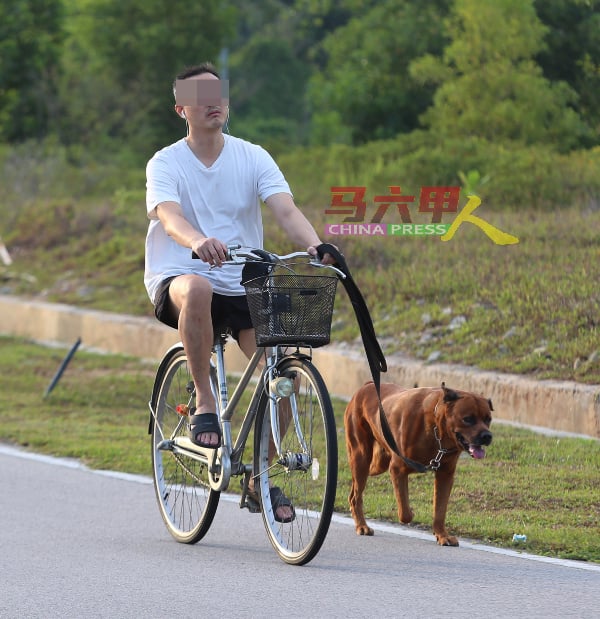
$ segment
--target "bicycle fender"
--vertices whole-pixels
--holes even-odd
[[[312,362],[312,356],[305,353],[299,352],[301,351],[297,351],[288,355],[287,355],[281,359],[277,362],[276,367],[279,368],[281,364],[285,361],[291,359],[289,358],[304,360]]]

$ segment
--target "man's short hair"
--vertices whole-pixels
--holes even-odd
[[[211,73],[220,80],[220,76],[215,66],[210,62],[205,62],[200,64],[186,67],[176,77],[173,83],[173,94],[176,95],[176,86],[177,80],[182,80],[206,73]]]

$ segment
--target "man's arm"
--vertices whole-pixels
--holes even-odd
[[[286,233],[290,240],[300,246],[306,247],[312,255],[316,254],[316,247],[321,244],[319,237],[312,225],[300,210],[296,206],[291,195],[285,192],[281,192],[272,195],[264,201],[273,213],[278,224]],[[314,252],[310,250],[314,248]]]
[[[295,204],[291,195],[284,192],[280,192],[270,196],[265,202],[273,213],[279,226],[283,229],[291,240],[300,246],[306,247],[309,254],[316,256],[317,252],[316,248],[322,243],[313,226]],[[335,264],[335,259],[328,253],[323,256],[322,264]]]
[[[162,202],[156,208],[157,215],[167,234],[179,244],[185,247],[188,247],[200,257],[203,261],[220,266],[222,261],[226,259],[226,255],[227,249],[226,245],[217,239],[212,237],[207,238],[192,226],[184,216],[180,205],[175,202]]]

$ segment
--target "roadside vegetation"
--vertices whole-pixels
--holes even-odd
[[[573,380],[590,384],[600,384],[600,244],[600,206],[589,200],[560,208],[542,209],[501,208],[488,206],[484,199],[476,214],[492,225],[519,238],[519,244],[498,246],[478,227],[465,221],[450,241],[442,242],[439,237],[323,237],[341,248],[370,309],[378,336],[386,353],[401,353],[418,359],[471,365],[484,369],[525,374],[533,378]],[[120,173],[116,168],[99,169],[91,182],[88,169],[77,170],[59,162],[57,175],[47,176],[42,161],[37,161],[40,183],[56,183],[48,191],[57,197],[47,199],[44,185],[22,200],[17,196],[21,174],[15,152],[5,162],[3,185],[19,209],[5,210],[8,233],[3,237],[14,261],[10,266],[0,265],[0,292],[131,315],[150,315],[152,309],[143,286],[144,241],[147,224],[144,205],[143,170]],[[358,329],[344,289],[339,287],[331,341],[357,344]],[[324,215],[331,196],[300,203],[319,231],[332,216]],[[266,216],[266,247],[280,253],[295,250]],[[301,199],[304,188],[312,187],[300,166],[286,170]],[[335,184],[335,171],[321,182],[326,187]],[[35,178],[37,166],[30,161],[29,179]],[[390,211],[388,222],[400,221]],[[413,222],[420,217],[415,208]],[[460,209],[467,201],[461,197]],[[454,216],[443,218],[450,223]]]
[[[449,529],[461,538],[542,555],[600,563],[600,500],[596,479],[600,466],[600,442],[589,439],[548,437],[505,425],[492,424],[494,439],[484,460],[478,461],[463,457],[459,463],[447,519]],[[94,354],[78,351],[54,390],[44,399],[44,393],[65,354],[64,350],[47,348],[17,339],[0,337],[0,436],[2,440],[39,453],[79,459],[91,468],[115,470],[151,476],[150,438],[147,433],[149,416],[147,405],[156,367],[131,358]],[[369,479],[365,496],[366,519],[397,522],[396,506],[389,474]],[[410,482],[411,502],[416,515],[413,527],[432,532],[432,474],[414,474]],[[351,484],[344,443],[343,414],[345,403],[338,400],[335,404],[340,452],[338,492],[335,507],[337,512],[348,513],[347,495]],[[527,542],[512,543],[514,533],[527,536]],[[243,512],[239,517],[255,517]]]

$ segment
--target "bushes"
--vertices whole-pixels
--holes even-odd
[[[524,146],[510,143],[496,144],[476,137],[438,141],[430,135],[420,132],[415,132],[390,141],[374,142],[358,147],[339,145],[300,150],[281,156],[279,162],[293,189],[299,203],[330,204],[330,187],[336,185],[359,185],[368,187],[368,195],[387,190],[389,185],[399,185],[408,193],[416,193],[422,185],[460,185],[459,172],[478,171],[481,177],[488,176],[489,180],[480,187],[480,196],[484,203],[497,208],[550,210],[575,204],[598,206],[600,202],[600,148],[561,154],[542,146]]]

